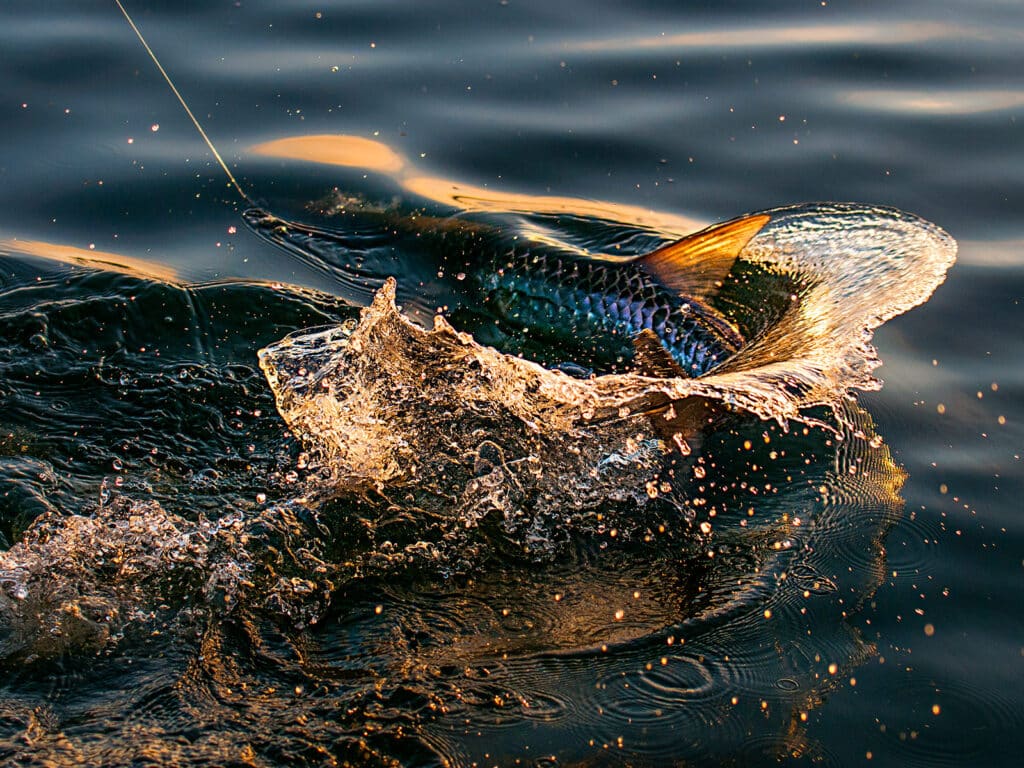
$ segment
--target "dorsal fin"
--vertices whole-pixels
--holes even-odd
[[[770,219],[768,214],[759,214],[739,218],[722,224],[712,226],[639,257],[637,261],[642,264],[665,286],[681,295],[701,299],[714,295],[732,268],[739,253]]]
[[[633,362],[634,366],[640,374],[657,378],[690,378],[685,370],[672,356],[664,346],[655,332],[650,329],[644,329],[632,337],[632,341],[635,352]]]

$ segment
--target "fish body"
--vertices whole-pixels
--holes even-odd
[[[629,363],[640,372],[660,376],[696,377],[706,374],[737,352],[744,340],[730,322],[709,303],[747,243],[770,218],[762,213],[708,228],[643,255],[630,258],[586,257],[559,248],[507,248],[497,236],[458,232],[459,227],[438,227],[438,237],[448,259],[466,258],[466,269],[443,300],[453,324],[504,350],[523,353],[549,364],[608,370]],[[243,213],[243,218],[256,233],[275,244],[318,263],[334,262],[336,276],[345,283],[361,272],[351,254],[366,244],[355,235],[285,221],[256,208]],[[362,273],[359,279],[375,288],[386,275],[371,271]],[[404,237],[395,229],[389,230],[390,238]],[[423,245],[419,230],[413,239]]]
[[[706,300],[718,290],[743,248],[770,218],[766,215],[753,215],[709,228],[643,255],[627,259],[588,258],[554,250],[513,250],[492,259],[474,273],[475,306],[494,316],[498,324],[555,347],[545,357],[582,349],[591,361],[630,360],[635,368],[655,375],[696,377],[708,373],[738,351],[744,340],[734,326]]]
[[[664,286],[638,262],[613,263],[542,252],[526,252],[507,256],[476,276],[480,300],[501,323],[530,335],[534,340],[585,348],[593,357],[602,351],[604,356],[631,356],[635,338],[643,331],[651,331],[686,376],[701,376],[736,352],[744,340],[720,314],[699,299],[680,295]]]

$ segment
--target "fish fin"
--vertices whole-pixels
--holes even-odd
[[[632,343],[635,351],[633,363],[639,373],[656,378],[690,378],[684,369],[664,346],[655,332],[649,329],[644,329],[632,337]]]
[[[651,425],[660,439],[664,441],[668,452],[683,458],[699,450],[706,431],[717,423],[722,416],[722,412],[717,403],[703,396],[690,396],[680,399],[672,399],[662,395],[655,395],[647,402],[647,408],[639,411],[649,418]],[[677,459],[673,459],[671,464],[675,464]]]
[[[652,420],[652,424],[673,451],[685,456],[698,451],[702,445],[705,434],[716,422],[720,416],[715,405],[710,399],[698,396],[671,401],[669,407]]]
[[[701,299],[714,295],[731,270],[740,252],[771,218],[767,213],[742,217],[722,224],[714,225],[637,258],[662,284],[681,295]]]

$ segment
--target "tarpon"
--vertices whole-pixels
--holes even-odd
[[[558,362],[581,371],[580,362],[614,365],[616,361],[633,362],[633,366],[653,375],[696,377],[708,373],[738,351],[744,340],[733,323],[708,302],[732,268],[739,253],[770,219],[768,214],[754,214],[711,227],[642,255],[624,259],[588,257],[557,248],[501,244],[491,237],[477,238],[476,246],[491,250],[467,259],[467,271],[458,273],[458,285],[452,285],[452,305],[447,312],[460,325],[474,331],[494,324],[508,336],[528,337],[532,343],[546,345],[565,355]],[[352,243],[347,234],[280,219],[257,208],[244,212],[243,218],[258,235],[291,251],[339,261]]]

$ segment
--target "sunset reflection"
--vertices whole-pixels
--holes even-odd
[[[641,207],[610,202],[551,195],[540,196],[505,192],[419,172],[409,161],[384,143],[352,135],[313,135],[282,138],[253,146],[249,150],[257,155],[363,169],[389,175],[409,193],[466,211],[544,214],[573,214],[659,230],[667,234],[682,235],[703,227],[707,222],[688,216],[659,212]]]
[[[660,34],[590,40],[572,41],[556,46],[560,51],[598,53],[617,53],[648,49],[674,48],[681,49],[753,49],[805,47],[824,47],[854,44],[878,46],[906,45],[946,39],[960,39],[971,36],[969,30],[933,22],[890,24],[871,23],[832,25],[809,25],[772,28],[756,27],[708,30],[675,34]]]
[[[170,267],[120,254],[51,243],[44,241],[11,238],[0,240],[0,251],[27,255],[71,265],[106,270],[134,276],[145,277],[164,282],[176,282],[179,278],[178,273]]]
[[[879,90],[857,90],[838,95],[839,102],[858,108],[896,113],[938,115],[969,115],[1013,109],[1024,105],[1024,91],[1006,90]]]

